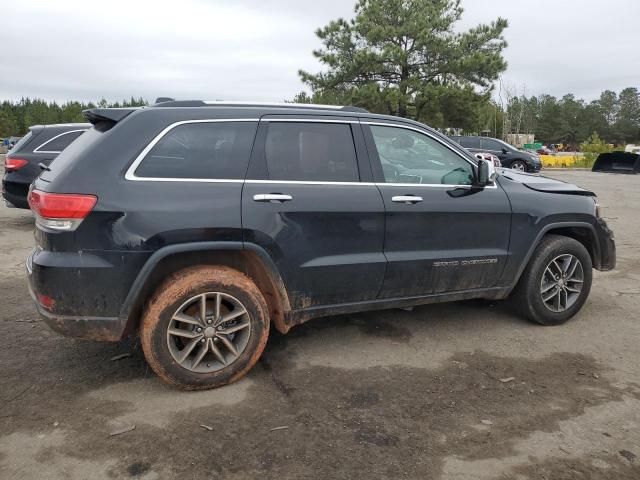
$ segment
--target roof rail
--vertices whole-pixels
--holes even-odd
[[[153,106],[164,107],[187,107],[210,106],[227,106],[256,107],[295,108],[302,109],[329,110],[350,112],[363,113],[370,113],[361,107],[330,105],[314,104],[283,102],[264,102],[242,101],[226,101],[222,100],[208,101],[195,100],[177,101],[163,97],[159,97]]]
[[[346,111],[369,113],[366,110],[359,107],[306,103],[284,102],[263,102],[241,101],[232,101],[216,100],[214,101],[204,101],[205,104],[210,105],[248,106],[265,107],[294,108],[316,109]]]

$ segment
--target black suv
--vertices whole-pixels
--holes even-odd
[[[500,160],[503,167],[513,169],[518,171],[535,173],[541,169],[541,161],[537,155],[524,151],[520,150],[504,141],[489,137],[471,136],[452,136],[451,138],[472,153],[487,152],[497,156]]]
[[[2,182],[2,195],[7,206],[28,209],[27,196],[30,184],[41,172],[43,167],[47,167],[66,147],[92,126],[86,123],[78,124],[60,124],[31,126],[28,133],[9,151],[5,158],[5,172]]]
[[[137,109],[92,109],[85,114],[95,126],[68,147],[32,185],[29,200],[36,217],[36,247],[26,262],[30,287],[39,312],[51,328],[63,334],[97,340],[113,341],[139,331],[145,356],[154,371],[168,383],[192,390],[218,386],[241,378],[259,358],[267,340],[270,324],[282,333],[314,317],[473,298],[503,299],[511,295],[517,308],[528,318],[546,325],[563,323],[579,311],[589,294],[593,269],[609,270],[616,264],[613,236],[600,216],[593,193],[566,183],[507,170],[496,172],[492,163],[477,159],[445,136],[415,121],[373,114],[351,107],[241,105],[174,101]]]

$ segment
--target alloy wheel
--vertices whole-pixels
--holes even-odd
[[[179,307],[172,317],[167,330],[167,344],[172,357],[181,367],[196,373],[210,373],[223,369],[235,361],[246,348],[251,332],[251,323],[247,309],[239,300],[228,294],[220,292],[208,292],[191,297]]]
[[[576,256],[569,254],[564,254],[554,258],[546,267],[543,274],[540,287],[540,294],[546,308],[556,313],[563,312],[572,307],[580,296],[584,279],[584,272],[582,264]]]

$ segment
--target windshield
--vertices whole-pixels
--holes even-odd
[[[503,150],[510,151],[517,151],[517,149],[511,145],[499,139],[495,138],[487,137],[483,137],[483,149],[490,151],[498,152]]]
[[[504,145],[504,146],[510,150],[518,150],[517,148],[501,140],[498,140],[498,142],[499,142]]]

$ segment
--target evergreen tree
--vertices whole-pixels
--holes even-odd
[[[346,103],[362,106],[372,111],[425,120],[433,124],[456,123],[463,127],[478,122],[474,110],[482,101],[501,71],[506,70],[506,63],[502,56],[506,43],[502,35],[508,23],[502,17],[487,25],[483,24],[461,33],[455,27],[463,12],[459,0],[359,0],[355,8],[355,16],[352,20],[337,19],[315,32],[325,47],[312,53],[327,67],[327,71],[316,74],[300,71],[301,78],[314,92],[314,100],[332,95]],[[453,115],[449,114],[448,108],[453,108]]]

